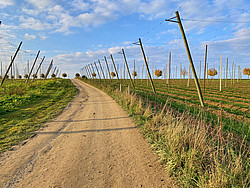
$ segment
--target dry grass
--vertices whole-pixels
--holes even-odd
[[[145,102],[134,94],[129,94],[126,92],[121,93],[118,91],[112,93],[122,104],[129,112],[137,117],[137,121],[145,120],[141,127],[142,133],[145,135],[155,151],[159,154],[161,162],[164,165],[170,176],[175,176],[181,187],[249,187],[249,145],[247,141],[232,134],[228,134],[224,133],[222,137],[220,137],[220,129],[211,126],[206,124],[201,120],[197,120],[185,114],[177,115],[172,112],[172,110],[165,105],[162,109],[155,114],[150,105],[145,105]]]

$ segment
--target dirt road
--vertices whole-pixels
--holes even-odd
[[[152,188],[157,187],[173,187],[170,179],[157,160],[157,156],[152,152],[149,146],[143,139],[138,130],[132,121],[123,110],[113,99],[103,92],[78,80],[73,80],[73,83],[79,88],[80,92],[69,106],[65,109],[63,113],[54,120],[48,123],[45,128],[38,131],[36,136],[24,142],[22,145],[15,147],[14,151],[7,152],[3,154],[0,159],[0,187],[64,187],[69,188],[74,187],[79,188],[83,187],[100,188],[113,187],[122,188],[147,187]]]

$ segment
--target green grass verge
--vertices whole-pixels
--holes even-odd
[[[0,153],[11,149],[15,145],[28,138],[32,136],[34,131],[38,130],[46,122],[54,118],[64,109],[77,93],[78,91],[75,87],[70,80],[62,79],[38,80],[34,82],[27,84],[23,81],[6,82],[0,89],[0,105]]]

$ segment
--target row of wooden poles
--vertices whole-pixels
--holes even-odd
[[[10,70],[11,70],[11,79],[12,77],[12,71],[14,64],[15,59],[21,47],[22,43],[21,41],[13,57],[11,57],[11,61],[5,73],[3,78],[2,79],[0,86],[2,86],[7,77]],[[35,58],[31,68],[26,79],[26,83],[28,83],[35,67],[36,63],[40,53],[40,50],[39,50]],[[44,79],[48,79],[47,78],[49,74],[52,69],[53,65],[53,59],[52,59],[48,67],[45,76],[44,74]],[[44,56],[39,64],[37,69],[34,74],[33,79],[34,80],[38,73],[45,59],[45,56]],[[53,71],[52,72],[52,76],[53,74],[57,75],[59,71],[59,68],[55,67]],[[2,64],[0,65],[2,66]],[[2,71],[2,67],[1,68]]]
[[[194,79],[198,94],[200,102],[202,107],[204,107],[204,103],[202,94],[199,82],[197,78],[197,77],[193,62],[189,48],[185,34],[180,17],[178,12],[179,11],[175,12],[177,21],[173,21],[172,18],[166,21],[176,22],[179,25],[184,42],[188,57],[192,71]],[[148,77],[150,81],[153,93],[155,94],[155,99],[156,97],[156,92],[155,88],[149,69],[147,60],[143,47],[141,39],[139,37],[139,43],[135,43],[135,44],[140,45],[145,65],[145,66],[147,70]],[[132,87],[135,88],[135,86],[130,73],[124,49],[122,49],[122,52],[129,77]],[[92,64],[91,64],[84,67],[83,68],[89,77],[92,78],[92,74],[95,72]],[[115,71],[118,79],[119,79],[119,77],[112,55],[110,55],[113,65]],[[111,81],[111,76],[106,57],[104,57],[104,61],[105,60],[108,72],[109,78]],[[99,59],[98,61],[99,65],[105,81],[106,81],[103,70]],[[94,63],[94,67],[95,65],[98,75],[99,79],[101,79],[99,71],[95,62]],[[171,62],[171,52],[170,54],[169,63]],[[206,62],[207,54],[206,56],[205,54],[205,64]],[[205,81],[204,83],[204,89],[205,87]]]

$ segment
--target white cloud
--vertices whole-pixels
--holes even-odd
[[[39,19],[36,19],[32,17],[24,18],[22,15],[19,19],[21,23],[21,27],[26,29],[39,30],[47,30],[52,28],[52,25],[48,23],[44,22],[46,23],[41,22]]]
[[[36,39],[36,36],[34,35],[29,35],[27,32],[24,36],[24,38],[28,40],[32,40]]]
[[[0,8],[5,8],[5,7],[14,5],[15,1],[14,3],[14,0],[0,0]]]
[[[53,0],[26,0],[26,1],[34,6],[39,9],[43,9],[55,3],[54,2]]]
[[[81,0],[73,0],[72,4],[71,4],[74,8],[74,9],[82,11],[86,11],[89,10],[90,7],[88,3],[86,3]]]

